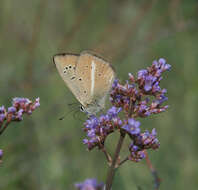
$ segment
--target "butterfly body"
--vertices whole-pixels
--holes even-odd
[[[106,96],[107,96],[110,90],[115,77],[115,74],[110,64],[101,58],[88,52],[83,52],[80,54],[58,54],[54,56],[54,62],[60,75],[68,87],[72,92],[80,103],[81,103],[83,107],[85,112],[89,114],[94,114],[104,108]]]

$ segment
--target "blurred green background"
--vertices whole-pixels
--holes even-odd
[[[67,104],[77,102],[60,77],[52,61],[52,56],[57,53],[68,52],[79,53],[83,50],[93,50],[111,62],[116,71],[118,77],[123,81],[127,79],[129,71],[135,74],[139,69],[145,68],[151,64],[153,60],[162,57],[166,58],[167,62],[172,65],[172,70],[164,75],[162,86],[168,89],[168,103],[170,107],[167,112],[142,120],[142,127],[150,129],[156,127],[161,145],[159,150],[149,152],[153,164],[156,168],[162,180],[161,190],[169,189],[180,190],[188,189],[192,190],[197,189],[198,183],[198,121],[197,117],[198,97],[198,6],[197,0],[170,0],[166,1],[148,0],[61,0],[34,0],[30,1],[24,0],[0,0],[0,105],[10,106],[12,97],[27,97],[31,99],[40,97],[42,106],[29,117],[25,117],[23,122],[12,124],[0,138],[0,148],[4,150],[3,163],[0,167],[0,190],[36,190],[52,190],[73,189],[73,184],[90,177],[96,177],[100,181],[105,181],[107,165],[103,154],[96,150],[88,152],[82,142],[85,134],[81,129],[86,118],[83,113],[77,113],[76,117],[71,112],[62,122],[57,119],[74,108]],[[144,161],[138,163],[128,162],[120,168],[115,178],[113,189],[118,190],[122,189],[127,190],[140,188],[145,189],[153,189],[152,177]],[[107,142],[109,151],[113,151],[117,138],[116,134],[111,136]]]

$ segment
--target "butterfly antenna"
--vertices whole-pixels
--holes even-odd
[[[74,109],[72,110],[71,110],[65,113],[63,116],[58,119],[61,120],[62,120],[67,116],[74,111],[76,110]]]
[[[68,107],[78,105],[80,104],[76,102],[73,103],[68,103],[68,105],[67,103]]]
[[[73,109],[67,112],[61,117],[60,116],[59,120],[63,120],[65,117],[71,113],[76,110],[78,103],[76,102],[72,103],[68,103],[67,106],[68,107],[70,108],[68,109]]]
[[[82,122],[84,121],[78,117],[75,116],[79,116],[78,113],[80,113],[79,110],[77,110],[73,113],[75,114],[73,115],[75,119],[77,119],[81,121]]]

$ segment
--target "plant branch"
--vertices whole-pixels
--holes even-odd
[[[112,163],[109,169],[107,177],[105,190],[110,190],[112,185],[113,180],[115,173],[115,169],[116,165],[119,155],[125,136],[125,132],[124,134],[121,130],[120,135],[120,136],[116,149],[113,159]]]
[[[109,165],[112,163],[112,159],[110,155],[107,151],[104,146],[100,148],[102,151],[104,153]]]
[[[9,121],[8,120],[0,131],[0,135],[2,135],[2,134],[5,130],[9,124],[11,122]]]
[[[122,165],[124,163],[129,160],[128,156],[120,162],[118,166],[118,167]]]
[[[161,179],[159,177],[157,172],[153,166],[149,158],[148,154],[146,150],[144,150],[145,155],[146,163],[148,167],[151,172],[152,175],[154,179],[154,186],[155,190],[158,190],[161,182]]]

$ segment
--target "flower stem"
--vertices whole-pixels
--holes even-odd
[[[0,136],[2,134],[9,124],[10,122],[8,120],[0,131]]]
[[[145,157],[147,165],[150,170],[152,175],[154,178],[154,184],[155,190],[158,190],[161,182],[161,179],[159,177],[157,172],[154,167],[153,167],[148,155],[147,151],[145,149],[144,154],[145,152]]]
[[[101,148],[101,149],[103,153],[104,153],[109,165],[112,163],[112,159],[108,152],[107,151],[104,146]]]
[[[128,155],[126,158],[119,163],[118,167],[122,165],[124,163],[129,160]]]
[[[115,173],[115,169],[116,165],[119,155],[125,136],[125,132],[124,134],[121,130],[120,136],[116,149],[113,159],[112,163],[109,169],[106,182],[106,186],[105,190],[110,190],[113,182],[113,180]]]

